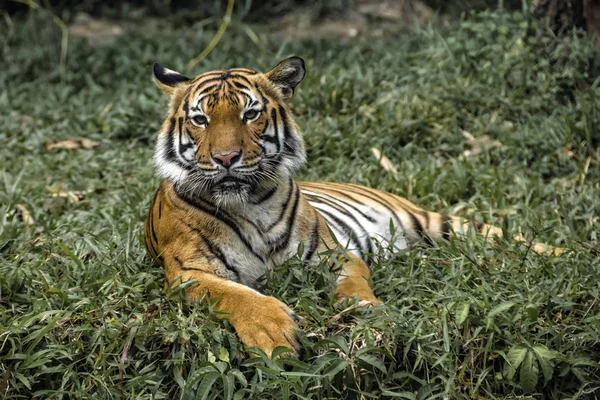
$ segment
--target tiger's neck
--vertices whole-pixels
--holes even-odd
[[[209,196],[205,196],[201,194],[191,194],[184,191],[180,191],[174,188],[178,196],[187,202],[197,207],[203,206],[216,216],[219,214],[223,214],[231,218],[249,223],[257,230],[266,234],[274,230],[278,230],[280,224],[284,223],[295,211],[293,206],[298,204],[301,196],[300,189],[292,178],[286,178],[262,188],[255,193],[252,193],[246,203],[237,205],[226,205],[218,206],[213,202]]]

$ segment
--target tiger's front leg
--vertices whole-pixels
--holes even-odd
[[[372,305],[379,305],[383,304],[380,300],[376,298],[369,284],[369,280],[370,272],[368,266],[360,258],[353,254],[350,253],[337,259],[342,263],[340,273],[337,280],[337,286],[335,292],[336,299],[339,303],[345,299],[359,297],[359,305],[363,306]]]
[[[208,266],[201,263],[183,262],[177,258],[173,258],[173,262],[169,264],[168,257],[164,257],[168,283],[179,278],[182,282],[193,280],[197,282],[186,290],[188,297],[194,300],[206,295],[212,300],[218,300],[215,310],[225,313],[223,317],[233,325],[240,339],[247,348],[255,346],[263,350],[269,357],[277,346],[284,346],[291,349],[294,355],[298,355],[299,343],[295,332],[297,318],[293,311],[282,302],[273,297],[264,295],[244,285],[218,277],[212,273],[203,271],[208,270]]]

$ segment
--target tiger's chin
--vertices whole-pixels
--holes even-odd
[[[217,207],[232,208],[243,207],[248,201],[252,188],[250,184],[234,181],[229,181],[216,184],[211,191],[211,198]]]

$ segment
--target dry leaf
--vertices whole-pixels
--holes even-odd
[[[471,146],[471,150],[467,150],[462,153],[461,157],[464,158],[478,155],[482,153],[486,150],[502,147],[502,143],[485,135],[475,138],[472,134],[466,131],[462,131],[462,135],[467,139],[470,146]]]
[[[79,202],[84,199],[86,195],[93,192],[93,190],[79,191],[66,191],[61,188],[63,187],[47,187],[46,190],[50,193],[51,197],[56,198],[66,199],[69,203],[74,204]]]
[[[395,166],[387,156],[383,155],[381,151],[374,147],[370,149],[372,153],[377,159],[381,167],[388,172],[395,173],[397,173],[397,170]]]
[[[570,145],[563,147],[561,150],[561,152],[569,158],[573,158],[575,154],[574,153],[571,145]]]
[[[99,146],[99,143],[92,140],[81,137],[75,137],[59,142],[55,142],[51,139],[47,144],[46,148],[47,150],[60,149],[68,149],[72,150],[81,149],[92,149]]]
[[[33,225],[35,221],[28,210],[24,204],[16,204],[15,207],[17,211],[17,212],[24,224],[26,228],[28,228]]]
[[[115,38],[124,34],[124,29],[117,23],[105,18],[96,18],[84,13],[79,13],[75,15],[74,22],[69,28],[70,36],[87,38],[91,43],[109,43]]]

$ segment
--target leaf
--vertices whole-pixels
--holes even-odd
[[[68,191],[64,190],[61,186],[57,187],[46,187],[46,189],[49,193],[52,198],[56,198],[65,199],[71,204],[75,204],[79,202],[85,198],[87,194],[94,192],[94,190],[78,191]]]
[[[233,397],[233,391],[235,387],[234,379],[233,376],[229,375],[222,375],[223,389],[223,395],[226,400],[231,400]]]
[[[222,375],[217,372],[210,372],[204,376],[200,383],[196,397],[196,398],[201,400],[205,400],[208,396],[212,387],[217,379]]]
[[[177,366],[176,365],[173,369],[173,376],[175,381],[179,386],[182,389],[184,389],[186,385],[185,380],[182,375],[181,373],[181,369]]]
[[[229,353],[227,349],[225,347],[221,346],[219,352],[218,359],[221,361],[225,362],[229,362]]]
[[[416,396],[414,393],[408,392],[393,392],[385,389],[382,391],[382,395],[388,397],[400,398],[405,399],[412,400],[416,400]]]
[[[493,318],[498,314],[508,310],[513,307],[516,303],[512,301],[507,301],[509,302],[504,302],[499,305],[495,307],[489,312],[487,317],[491,319],[492,318]]]
[[[539,310],[537,306],[533,304],[528,304],[525,308],[525,313],[526,311],[528,317],[530,321],[536,321],[539,315]]]
[[[470,310],[470,303],[468,302],[464,302],[460,304],[459,303],[455,316],[456,322],[459,326],[463,324],[467,318]]]
[[[504,372],[505,376],[510,380],[512,380],[518,368],[521,364],[527,353],[527,348],[520,345],[518,345],[511,348],[506,357],[508,362],[505,367]]]
[[[538,376],[539,372],[535,361],[533,357],[532,352],[528,351],[520,367],[520,383],[521,387],[525,393],[529,393],[534,391],[538,380]]]
[[[541,345],[535,345],[533,349],[543,374],[544,378],[544,384],[548,383],[551,379],[554,372],[554,365],[551,360],[555,358],[554,353],[545,346]]]
[[[338,359],[333,359],[327,367],[322,372],[324,376],[333,377],[343,370],[349,365],[348,361],[343,359],[337,358]]]
[[[24,204],[19,203],[15,205],[18,214],[23,222],[24,225],[26,229],[33,225],[35,221],[28,210]]]
[[[470,133],[464,130],[462,133],[464,137],[468,140],[468,144],[471,146],[471,150],[467,150],[462,153],[461,158],[465,158],[478,155],[482,153],[486,150],[489,150],[494,148],[503,147],[502,143],[492,138],[487,135],[483,135],[479,137],[475,137]]]
[[[366,363],[378,369],[384,373],[388,373],[385,366],[381,360],[375,356],[370,354],[362,354],[358,356],[357,355],[357,359]]]
[[[395,166],[388,157],[383,154],[378,148],[373,147],[371,150],[372,153],[379,162],[380,166],[386,171],[388,172],[397,173],[397,169]]]
[[[437,386],[433,384],[428,384],[421,386],[422,387],[418,390],[417,397],[416,395],[417,400],[424,400],[430,397],[431,394],[433,393]]]
[[[319,348],[326,345],[335,345],[333,346],[326,346],[331,347],[341,350],[344,354],[348,355],[350,350],[349,349],[346,339],[342,337],[338,336],[331,336],[327,338],[320,341],[316,343],[314,347]]]
[[[47,142],[46,148],[47,150],[62,149],[74,150],[81,149],[92,149],[98,147],[99,143],[92,140],[81,137],[74,137],[58,142],[54,142],[52,139]]]

